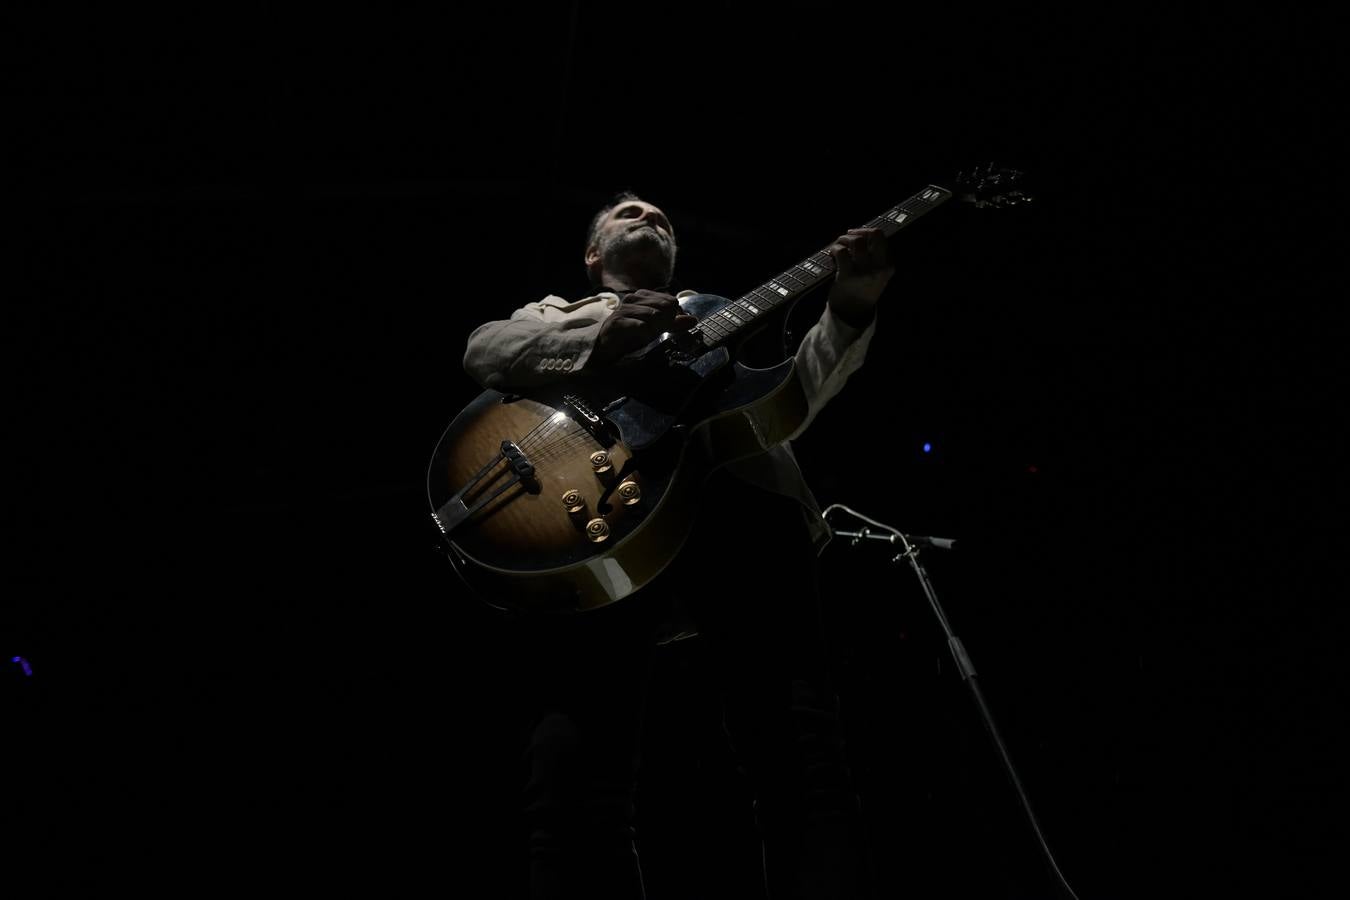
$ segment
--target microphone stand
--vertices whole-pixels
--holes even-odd
[[[926,571],[919,559],[919,546],[954,550],[956,542],[952,539],[908,535],[860,514],[841,504],[832,504],[823,511],[822,516],[827,519],[832,510],[841,510],[882,530],[880,534],[865,526],[857,531],[831,530],[834,535],[851,539],[851,547],[865,540],[885,541],[901,548],[890,562],[908,561],[944,633],[958,671],[969,688],[986,729],[996,748],[1038,842],[1062,888],[1074,900],[1079,900],[1062,873],[1047,843],[1011,757],[993,718],[992,713],[980,689],[974,665],[962,641],[953,631]]]

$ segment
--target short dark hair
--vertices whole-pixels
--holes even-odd
[[[607,214],[622,203],[643,199],[630,190],[623,190],[612,197],[610,201],[593,216],[588,229],[584,251],[589,251],[602,221]]]

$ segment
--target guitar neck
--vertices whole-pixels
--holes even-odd
[[[712,347],[748,333],[762,323],[762,319],[777,308],[788,305],[813,290],[832,276],[835,270],[834,259],[823,250],[809,256],[726,306],[703,319],[691,330],[701,334],[705,345]],[[930,185],[868,223],[864,227],[878,227],[889,238],[950,198],[953,192],[938,186]]]

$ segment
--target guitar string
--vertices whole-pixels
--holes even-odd
[[[576,431],[568,433],[552,440],[551,442],[532,448],[531,453],[536,458],[556,458],[559,450],[564,448],[571,449],[585,444],[590,435],[585,429],[580,428]]]
[[[538,452],[543,446],[547,446],[544,442],[555,438],[554,433],[560,428],[564,429],[563,436],[564,440],[570,432],[565,431],[568,425],[573,424],[570,419],[563,422],[557,422],[555,417],[551,417],[533,431],[539,432],[534,438],[534,442],[530,444],[530,435],[522,439],[518,445],[523,450],[529,449]],[[545,429],[549,425],[554,425],[553,430]]]
[[[561,441],[565,441],[576,433],[567,429],[559,433],[556,429],[541,434],[535,439],[526,445],[522,445],[522,449],[527,449],[531,452],[537,453],[545,450]]]
[[[560,439],[565,440],[574,434],[589,433],[572,419],[565,416],[561,418],[556,414],[548,417],[517,443],[523,450],[527,449],[527,445],[536,452],[542,451],[541,443],[550,439],[559,428],[563,430]],[[554,430],[546,430],[548,425],[557,425]],[[569,430],[574,426],[576,430]],[[534,442],[530,443],[532,437]]]
[[[526,449],[527,444],[538,432],[549,424],[553,420],[549,418],[537,425],[524,435],[514,442],[522,451]]]
[[[546,464],[559,458],[565,453],[584,445],[584,440],[577,440],[583,435],[573,435],[569,434],[561,438],[555,438],[551,442],[530,448],[527,452],[531,461],[537,466]]]
[[[537,464],[544,464],[562,457],[566,453],[578,448],[584,448],[594,438],[584,429],[579,429],[562,438],[535,450],[531,451],[531,457]]]
[[[540,449],[540,442],[548,440],[559,427],[565,429],[570,425],[575,424],[572,420],[566,419],[559,421],[557,415],[551,415],[538,424],[515,443],[523,451],[531,451],[537,454]],[[563,436],[564,440],[569,432],[565,432]],[[556,427],[550,430],[551,425]]]
[[[530,444],[531,440],[538,441],[548,440],[551,432],[547,431],[549,425],[565,426],[571,422],[558,422],[556,416],[549,416],[516,441],[514,443],[524,452],[528,450],[536,461],[544,457],[541,453],[541,449],[547,449],[548,444],[541,448]],[[498,462],[503,457],[498,456]]]

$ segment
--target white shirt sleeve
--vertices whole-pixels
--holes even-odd
[[[876,317],[863,329],[858,329],[843,322],[826,306],[822,316],[804,337],[795,354],[796,373],[803,388],[808,407],[807,414],[803,422],[787,440],[794,440],[802,434],[820,411],[843,387],[849,376],[861,367],[876,328]]]

